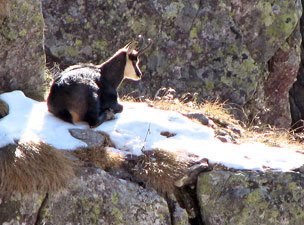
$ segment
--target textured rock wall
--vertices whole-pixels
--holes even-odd
[[[292,34],[286,41],[277,51],[274,56],[270,59],[268,63],[269,75],[265,81],[264,88],[266,104],[268,111],[263,114],[263,122],[269,123],[278,127],[284,127],[288,128],[291,123],[292,119],[289,102],[289,91],[296,79],[300,65],[301,53],[301,38],[300,27],[299,24]]]
[[[297,25],[302,12],[302,6],[300,1],[266,0],[242,1],[238,0],[225,1],[221,0],[169,1],[165,0],[135,1],[126,0],[116,1],[87,1],[79,0],[75,2],[56,0],[56,4],[49,0],[43,0],[43,9],[46,26],[46,45],[48,61],[60,63],[64,67],[81,61],[98,63],[103,61],[119,48],[140,34],[154,39],[154,45],[142,60],[142,68],[144,72],[144,78],[140,83],[126,82],[121,89],[121,94],[143,95],[153,97],[157,90],[162,87],[173,87],[180,96],[185,92],[197,93],[198,99],[206,98],[213,99],[217,97],[244,107],[248,118],[257,118],[261,116],[263,120],[271,124],[282,127],[288,127],[291,123],[288,98],[288,91],[293,82],[299,66],[299,47],[301,39]],[[277,89],[281,94],[276,94]]]
[[[23,90],[26,95],[38,100],[44,99],[46,87],[45,67],[44,36],[44,23],[41,8],[41,1],[37,0],[9,0],[0,0],[0,7],[5,7],[0,9],[0,92],[10,91],[18,89]]]
[[[174,212],[170,212],[167,202],[154,191],[140,186],[129,181],[116,178],[100,169],[91,167],[78,168],[77,176],[66,188],[55,193],[43,194],[29,194],[25,195],[15,194],[11,196],[0,196],[0,224],[146,224],[182,225],[189,224],[203,224],[208,225],[221,224],[248,225],[265,224],[270,225],[283,224],[302,225],[304,220],[304,178],[302,173],[294,173],[246,171],[223,171],[217,170],[199,173],[196,187],[186,187],[196,191],[196,196],[201,216],[201,222],[188,220],[187,212],[176,205]]]
[[[304,43],[302,40],[301,49],[301,61],[299,70],[296,81],[293,85],[290,91],[290,97],[291,111],[293,127],[297,129],[297,131],[303,131],[304,123],[303,124],[304,118],[304,100],[303,102],[304,96],[304,47]],[[304,34],[304,18],[302,17],[301,16],[300,25],[300,30],[301,34]]]
[[[295,173],[280,173],[276,172],[262,173],[251,171],[241,171],[237,173],[222,171],[214,171],[201,174],[198,180],[197,194],[199,201],[203,220],[206,225],[221,224],[248,225],[265,224],[269,225],[284,224],[302,225],[304,221],[304,215],[303,211],[304,205],[304,188],[303,175]]]
[[[83,168],[78,171],[78,177],[73,180],[69,186],[65,189],[56,193],[52,193],[47,196],[35,194],[22,196],[17,194],[10,197],[0,197],[0,224],[7,224],[87,224],[151,224],[165,225],[170,224],[170,215],[166,201],[158,195],[154,191],[145,189],[133,183],[116,178],[99,169],[89,168]],[[187,224],[187,215],[182,213],[179,215],[181,222],[176,224]]]

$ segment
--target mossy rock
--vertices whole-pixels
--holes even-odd
[[[304,206],[304,188],[303,175],[298,173],[269,172],[241,171],[236,172],[220,171],[211,171],[200,175],[198,181],[197,190],[197,194],[203,218],[206,224],[232,224],[237,225],[245,224],[249,225],[262,224],[292,224],[299,225],[303,224],[304,218],[303,208]]]
[[[42,0],[43,8],[47,29],[45,35],[49,61],[61,64],[62,68],[80,62],[88,62],[99,63],[103,62],[117,50],[140,34],[146,37],[151,37],[154,41],[152,48],[142,58],[141,65],[143,72],[143,78],[141,82],[127,81],[121,86],[120,95],[143,96],[153,98],[156,92],[163,87],[171,87],[175,89],[178,97],[185,93],[196,93],[198,102],[203,99],[219,99],[247,109],[246,118],[258,118],[257,113],[272,107],[264,93],[264,83],[271,72],[268,67],[268,63],[280,48],[286,51],[286,43],[289,37],[294,33],[302,13],[302,7],[299,1],[264,0],[244,1],[217,1],[209,0],[205,1],[191,0],[174,2],[167,0],[159,2],[105,1],[101,3],[94,1],[85,1],[69,2],[61,0],[52,1],[48,0]],[[289,104],[286,98],[288,90],[283,90],[284,99],[280,112],[286,120],[280,126],[286,127],[290,121],[287,117]],[[294,79],[294,73],[286,71],[285,75],[289,83],[284,85],[290,87]],[[290,51],[292,57],[298,58],[298,52]],[[299,49],[301,36],[294,43]],[[299,63],[291,69],[296,70]]]
[[[45,70],[45,65],[46,59],[44,49],[44,22],[41,9],[41,2],[32,0],[28,1],[22,0],[13,0],[11,1],[6,1],[6,5],[7,13],[5,18],[0,18],[0,30],[4,31],[0,33],[0,93],[15,90],[21,90],[28,96],[37,100],[41,100],[45,99],[45,93],[47,88],[47,84]]]

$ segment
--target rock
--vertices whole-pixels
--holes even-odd
[[[175,225],[190,225],[189,221],[188,220],[188,216],[186,210],[182,209],[177,203],[176,206],[175,210],[173,214],[173,220],[172,224]]]
[[[91,169],[85,168],[78,171],[82,174],[70,184],[70,188],[51,196],[46,207],[43,211],[42,220],[43,224],[75,224],[79,223],[86,224],[169,224],[170,216],[166,202],[153,191],[148,191],[137,185],[127,181],[116,179],[100,169]]]
[[[6,0],[0,0],[0,18],[6,18],[8,16],[9,12],[8,5],[8,1]]]
[[[152,48],[142,59],[142,68],[144,72],[142,82],[136,83],[129,81],[123,84],[119,93],[154,98],[155,93],[162,88],[174,87],[176,97],[182,97],[186,92],[198,99],[219,97],[223,101],[227,100],[244,108],[248,118],[259,118],[261,113],[266,110],[264,121],[275,126],[288,127],[291,122],[289,114],[288,89],[293,84],[296,72],[299,65],[299,56],[300,38],[297,25],[302,12],[302,6],[300,1],[287,1],[275,0],[271,2],[265,0],[243,1],[239,0],[225,1],[201,0],[172,2],[167,0],[163,1],[135,2],[123,0],[118,2],[108,1],[86,1],[80,0],[75,2],[42,0],[46,27],[46,45],[48,62],[58,62],[64,67],[81,61],[86,62],[100,63],[107,59],[113,52],[141,34],[154,40]],[[239,119],[243,116],[240,110],[234,110]],[[277,95],[270,88],[278,89],[281,93]]]
[[[240,171],[235,172],[223,171],[213,171],[200,174],[197,186],[197,195],[203,219],[206,225],[211,224],[232,224],[236,225],[241,224],[251,225],[262,224],[303,224],[304,218],[303,208],[304,206],[304,189],[303,174],[296,173],[270,172]]]
[[[189,186],[195,184],[197,179],[198,175],[203,172],[210,171],[210,166],[207,159],[203,159],[199,164],[196,164],[192,166],[186,171],[185,175],[174,183],[176,187],[180,187]]]
[[[298,25],[293,33],[286,41],[284,45],[282,45],[271,59],[268,64],[269,71],[269,75],[267,79],[264,83],[265,98],[266,102],[266,107],[270,109],[266,114],[262,116],[262,120],[274,126],[279,127],[283,127],[288,128],[291,124],[291,115],[289,103],[289,91],[291,87],[296,79],[298,72],[300,63],[301,53],[300,47],[301,39],[300,27]]]
[[[290,96],[291,113],[293,128],[298,130],[295,131],[303,131],[304,123],[303,124],[304,114],[304,101],[303,103],[304,95],[304,54],[303,50],[301,52],[301,60],[299,69],[296,82],[293,85],[289,92]],[[302,35],[304,32],[304,18],[302,17],[300,21],[300,31]],[[301,50],[304,46],[304,44],[302,41]]]
[[[49,194],[48,198],[34,194],[22,196],[18,195],[0,199],[0,220],[1,224],[36,224],[37,220],[41,224],[139,224],[170,224],[170,215],[166,201],[155,193],[155,191],[145,189],[133,183],[113,177],[102,170],[91,168],[81,168],[78,172],[78,176],[73,180],[67,188],[58,192]],[[185,219],[180,216],[179,220]]]
[[[0,93],[18,89],[23,91],[28,96],[38,100],[43,100],[45,95],[46,87],[44,40],[44,23],[41,8],[41,2],[36,0],[14,0],[10,1],[6,0],[0,0],[0,8],[3,4],[6,8],[6,14],[0,10],[0,76]],[[1,18],[1,14],[6,16],[2,17]]]
[[[8,116],[9,111],[9,107],[7,103],[0,99],[0,119],[6,116],[7,114]]]
[[[187,114],[182,114],[192,119],[196,119],[201,123],[204,125],[211,127],[215,127],[214,123],[203,114],[201,113],[185,113]]]
[[[225,143],[232,142],[232,140],[228,137],[230,136],[216,136],[219,140]]]
[[[84,142],[89,146],[87,147],[98,147],[103,145],[105,141],[105,139],[104,135],[99,132],[96,132],[92,130],[88,129],[83,129],[71,128],[73,129],[69,129],[70,134],[75,138],[76,138]]]
[[[44,197],[43,195],[35,194],[27,195],[15,194],[11,196],[0,197],[0,223],[8,225],[23,224],[28,225],[36,223],[39,210]]]

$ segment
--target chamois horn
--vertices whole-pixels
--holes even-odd
[[[123,48],[127,49],[127,53],[129,54],[135,49],[138,44],[138,42],[136,41],[132,41],[130,42]]]
[[[138,55],[137,53],[138,56],[142,54],[151,46],[152,42],[152,41],[149,37],[148,42],[148,44],[145,48],[144,45],[145,41],[143,36],[141,35],[138,36],[141,41],[140,48],[138,51]]]

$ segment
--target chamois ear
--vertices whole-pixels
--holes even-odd
[[[136,41],[131,41],[131,42],[127,44],[124,48],[127,50],[127,54],[131,54],[138,44],[138,42]]]

